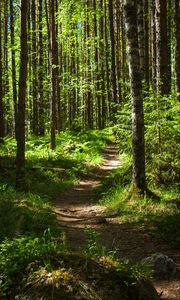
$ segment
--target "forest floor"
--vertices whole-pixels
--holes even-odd
[[[119,217],[107,214],[105,207],[98,205],[94,198],[94,193],[96,189],[101,183],[102,179],[106,177],[115,168],[120,167],[121,163],[118,159],[118,149],[116,145],[112,143],[106,147],[103,154],[104,164],[95,169],[94,168],[75,185],[70,188],[57,197],[54,204],[55,205],[54,210],[57,215],[59,223],[65,232],[68,245],[69,245],[72,250],[77,251],[81,250],[87,239],[87,234],[85,234],[85,229],[90,228],[93,230],[97,230],[100,234],[100,241],[101,245],[110,251],[115,251],[117,259],[130,259],[131,261],[138,262],[142,259],[154,253],[162,253],[168,256],[174,260],[179,268],[180,264],[180,259],[179,252],[163,242],[155,240],[147,231],[143,224],[123,223]],[[180,300],[180,283],[178,279],[168,280],[161,280],[155,279],[154,284],[157,290],[161,295],[161,299],[168,300]]]

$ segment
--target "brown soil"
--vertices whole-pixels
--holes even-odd
[[[101,234],[101,242],[107,249],[116,251],[116,255],[121,259],[129,259],[133,261],[140,261],[141,259],[154,253],[162,253],[169,256],[176,262],[178,267],[180,266],[180,257],[178,252],[173,250],[169,245],[153,240],[142,225],[135,225],[121,222],[118,217],[107,216],[104,207],[95,204],[93,197],[93,191],[101,184],[101,180],[110,172],[115,168],[119,167],[120,163],[118,160],[118,150],[115,144],[111,144],[104,150],[104,164],[89,174],[77,184],[67,190],[56,199],[54,210],[57,214],[59,224],[62,226],[66,234],[67,241],[71,248],[76,251],[80,250],[86,239],[84,232],[84,228],[92,228],[98,230]],[[161,280],[162,281],[156,280],[154,283],[156,288],[161,295],[161,299],[168,300],[180,300],[180,283],[178,279],[174,279],[169,281]]]

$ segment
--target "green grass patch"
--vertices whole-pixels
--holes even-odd
[[[52,198],[56,197],[59,192],[78,180],[82,174],[87,173],[89,169],[103,162],[102,152],[107,142],[113,137],[110,129],[100,131],[98,130],[91,130],[79,133],[67,132],[62,132],[56,136],[56,148],[53,152],[49,147],[49,137],[29,137],[26,142],[26,190],[31,193],[36,194],[42,197],[47,197]],[[1,165],[0,174],[0,179],[3,184],[14,186],[15,182],[15,163],[16,143],[14,139],[10,138],[6,138],[0,146]]]
[[[163,240],[173,247],[178,248],[180,245],[180,212],[179,214],[180,199],[174,197],[174,190],[171,196],[169,191],[167,194],[158,192],[161,200],[157,202],[145,197],[143,198],[134,197],[130,197],[130,186],[126,186],[125,188],[121,186],[117,186],[116,188],[109,190],[111,191],[102,197],[100,203],[107,207],[107,211],[111,214],[115,214],[119,215],[119,218],[122,223],[128,223],[133,225],[131,226],[136,226],[136,224],[143,224],[145,230],[149,231],[152,236],[158,240]]]
[[[109,257],[104,257],[93,259],[85,255],[79,253],[75,253],[68,252],[61,240],[54,240],[49,230],[43,236],[34,238],[25,236],[20,238],[17,238],[12,241],[4,241],[0,246],[0,294],[2,299],[10,298],[27,299],[55,299],[74,300],[78,298],[82,299],[109,299],[112,295],[116,295],[117,286],[119,286],[118,293],[124,295],[123,299],[128,299],[128,291],[134,287],[140,278],[146,279],[151,276],[150,270],[140,265],[133,265],[127,262],[116,261]]]
[[[12,238],[18,235],[29,234],[34,236],[42,234],[49,227],[53,232],[58,228],[56,224],[56,218],[52,210],[52,201],[64,190],[77,181],[82,174],[88,171],[88,168],[102,162],[102,152],[104,147],[111,137],[111,130],[97,131],[90,131],[92,130],[75,134],[71,132],[61,133],[57,136],[57,146],[55,151],[49,150],[49,137],[40,138],[30,137],[26,143],[26,192],[22,193],[15,191],[14,184],[15,186],[15,160],[16,144],[14,139],[10,138],[6,138],[0,145],[1,162],[0,177],[0,225],[1,229],[0,236],[0,242],[7,238]]]
[[[43,198],[37,195],[30,193],[23,193],[17,192],[11,187],[7,185],[1,184],[0,187],[0,224],[1,228],[0,235],[0,240],[1,242],[5,239],[9,238],[10,239],[24,234],[29,235],[37,236],[42,235],[49,227],[54,235],[58,235],[61,231],[57,224],[55,215],[52,211],[52,208],[49,199],[44,197]]]

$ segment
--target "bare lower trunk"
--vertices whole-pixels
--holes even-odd
[[[27,69],[28,57],[27,34],[27,30],[26,26],[27,20],[27,13],[28,1],[26,0],[22,0],[21,3],[21,43],[20,66],[19,83],[18,98],[18,115],[17,122],[16,126],[17,126],[16,130],[17,134],[17,144],[16,167],[16,187],[19,189],[23,189],[24,186],[25,176],[24,170],[25,166],[25,107],[26,91]]]
[[[176,80],[176,84],[177,100],[180,101],[180,1],[176,0],[174,0],[174,12],[175,30],[175,66]]]
[[[1,30],[1,26],[0,28],[0,138],[4,137],[5,134],[4,129],[4,114],[3,97],[3,89],[2,72],[2,45]],[[1,15],[2,17],[1,12],[2,5],[0,1],[0,25],[1,23],[1,18],[2,20]]]
[[[126,0],[125,3],[125,18],[127,37],[129,57],[129,67],[131,87],[132,107],[132,145],[133,165],[132,180],[133,188],[142,194],[146,191],[145,171],[145,157],[144,134],[144,125],[143,104],[142,93],[141,76],[141,72],[139,52],[138,38],[137,27],[137,9],[134,1]]]

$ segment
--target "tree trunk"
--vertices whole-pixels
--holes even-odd
[[[157,68],[156,63],[157,59],[156,48],[156,30],[155,13],[155,0],[152,0],[151,5],[151,56],[152,54],[151,58],[152,78],[152,86],[154,91],[156,91],[156,90],[157,82],[156,84],[157,78]]]
[[[180,101],[180,1],[178,0],[174,0],[174,14],[175,32],[175,68],[176,84],[177,100]]]
[[[144,44],[145,42],[145,47],[144,66],[144,76],[147,89],[149,89],[150,74],[149,57],[149,33],[150,35],[149,25],[150,21],[149,23],[149,0],[145,0],[144,3],[144,27],[145,33],[144,40],[145,38]]]
[[[100,37],[99,48],[99,52],[100,70],[100,76],[99,81],[100,79],[101,100],[101,110],[100,114],[101,118],[101,128],[103,128],[105,127],[106,115],[107,113],[105,95],[105,78],[104,57],[105,53],[104,48],[104,28],[106,25],[104,21],[103,10],[103,0],[100,0],[100,9],[102,13],[99,20]],[[105,54],[108,55],[108,53]]]
[[[114,15],[113,4],[113,0],[109,0],[109,19],[110,33],[111,51],[111,73],[112,91],[112,101],[113,99],[112,107],[113,105],[112,109],[113,113],[116,113],[117,109],[117,105],[118,101],[117,96],[117,90],[116,73],[116,69],[115,64],[116,66],[115,57],[115,43],[114,26]]]
[[[100,85],[99,66],[99,61],[98,48],[98,44],[97,25],[97,18],[96,14],[97,14],[96,8],[97,10],[96,4],[96,0],[93,0],[93,6],[94,12],[93,10],[94,16],[93,20],[94,30],[94,66],[95,64],[94,71],[94,76],[95,94],[95,102],[97,102],[97,124],[99,129],[101,129],[101,104],[100,89]],[[100,29],[101,31],[101,28]],[[100,46],[101,48],[101,45]]]
[[[104,2],[104,12],[105,18],[104,22],[105,30],[104,28],[105,44],[105,69],[106,67],[105,73],[106,87],[107,95],[106,108],[107,112],[106,113],[109,119],[110,119],[111,109],[110,105],[111,101],[110,83],[110,78],[109,73],[110,75],[109,64],[109,55],[110,49],[108,41],[108,22],[107,9],[107,5],[106,0]]]
[[[44,102],[43,95],[44,97],[43,88],[43,47],[43,43],[42,32],[43,28],[42,19],[42,0],[39,0],[38,3],[38,26],[39,24],[38,33],[38,95],[39,113],[39,125],[38,132],[40,136],[43,136],[45,132],[45,128],[44,111]]]
[[[61,96],[60,79],[60,64],[61,64],[59,56],[59,51],[58,34],[58,24],[56,24],[56,36],[55,53],[56,69],[56,73],[57,91],[57,104],[57,129],[59,133],[62,129],[62,115],[61,100]],[[56,0],[56,5],[55,3],[56,9],[56,15],[58,15],[58,0]]]
[[[3,89],[2,72],[2,58],[3,60],[2,55],[2,33],[1,29],[2,13],[2,5],[0,1],[0,138],[3,138],[5,135],[4,117],[4,113],[3,96]]]
[[[132,106],[132,147],[133,163],[132,180],[133,190],[143,195],[146,189],[145,170],[145,157],[144,134],[144,126],[143,103],[142,95],[141,72],[138,41],[137,24],[137,8],[135,2],[130,0],[125,0],[125,18],[127,37],[129,57],[129,67],[131,88]]]
[[[3,78],[3,95],[5,99],[5,111],[6,115],[5,122],[5,133],[7,134],[11,134],[12,127],[11,120],[10,100],[9,93],[9,77],[8,59],[9,55],[8,48],[8,1],[6,0],[4,0],[4,42],[3,46],[4,54]]]
[[[38,92],[37,87],[38,89],[37,72],[37,32],[36,34],[37,29],[36,12],[36,4],[35,0],[32,0],[31,5],[31,9],[32,27],[32,89],[33,107],[33,115],[32,126],[33,134],[38,135]]]
[[[49,56],[50,62],[50,66],[51,86],[51,102],[50,100],[51,108],[51,119],[50,138],[50,146],[52,150],[54,150],[56,145],[55,137],[56,127],[56,71],[55,51],[56,47],[55,42],[56,44],[55,21],[55,4],[54,0],[49,0],[50,16],[50,51]]]
[[[92,99],[90,83],[90,79],[91,75],[90,70],[90,45],[89,47],[90,39],[90,33],[89,14],[89,7],[90,3],[88,2],[91,0],[86,0],[85,5],[85,14],[84,31],[85,51],[85,74],[84,72],[85,78],[85,92],[84,96],[85,100],[85,123],[86,129],[91,129],[93,128],[92,111],[93,111],[92,104]]]
[[[156,61],[157,69],[157,92],[163,95],[166,95],[170,93],[171,87],[171,78],[169,78],[169,66],[170,62],[169,61],[168,48],[168,44],[167,23],[167,0],[156,0],[155,3],[155,8],[156,30],[156,42],[157,62]]]
[[[16,187],[19,189],[24,189],[25,173],[24,169],[25,165],[25,107],[26,91],[27,69],[28,57],[27,34],[27,15],[28,1],[26,0],[21,0],[21,43],[20,66],[19,80],[18,89],[19,87],[18,94],[18,106],[17,129],[17,144],[16,167]]]
[[[137,0],[137,15],[138,33],[138,38],[139,48],[140,64],[142,76],[142,79],[144,79],[145,67],[145,39],[144,22],[144,13],[143,0]]]
[[[15,125],[17,121],[17,94],[16,77],[16,62],[15,58],[14,41],[14,15],[13,0],[10,0],[10,21],[11,39],[11,55],[12,75],[12,80],[13,98],[14,116],[14,131],[15,129]],[[16,133],[15,131],[15,135],[16,137]]]
[[[116,18],[116,61],[117,77],[118,95],[119,102],[121,103],[122,101],[121,81],[121,49],[120,28],[121,24],[120,17],[120,1],[118,0],[116,0]]]

